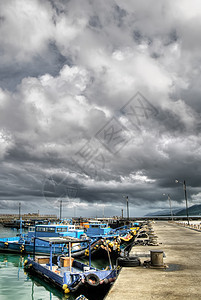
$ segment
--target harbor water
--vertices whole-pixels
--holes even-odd
[[[0,252],[0,300],[10,300],[17,299],[24,300],[54,300],[59,299],[66,300],[64,299],[73,300],[81,294],[79,293],[74,295],[70,294],[64,295],[64,293],[60,291],[34,276],[31,276],[25,272],[24,267],[24,263],[26,256],[15,254],[8,254]],[[14,236],[20,232],[9,228],[5,228],[0,225],[0,238],[5,237],[9,237]],[[102,300],[104,297],[104,295],[99,295],[96,293],[90,295],[86,294],[84,295],[90,300]],[[98,268],[105,267],[108,263],[104,261],[100,260],[101,261],[92,262],[93,265]]]

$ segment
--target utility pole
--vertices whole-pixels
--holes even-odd
[[[21,218],[21,202],[19,202],[19,221]]]
[[[60,222],[62,218],[62,200],[60,200]]]
[[[183,184],[184,193],[185,197],[186,207],[186,213],[188,225],[190,224],[189,221],[189,215],[188,208],[187,193],[186,182],[184,179],[183,183],[177,180],[175,180],[176,183],[179,183]]]
[[[127,218],[129,221],[129,209],[128,196],[126,197],[127,201]]]
[[[128,196],[124,196],[123,194],[124,199],[125,197],[126,199],[127,213],[127,218],[129,221],[129,205]]]

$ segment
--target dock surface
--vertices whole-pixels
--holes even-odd
[[[174,223],[170,223],[166,221],[158,221],[152,225],[155,233],[158,238],[158,246],[134,246],[131,251],[130,255],[133,255],[137,253],[145,254],[150,253],[150,250],[163,250],[165,254],[164,264],[170,267],[168,269],[161,269],[147,268],[142,265],[137,267],[123,267],[117,279],[105,299],[106,300],[117,300],[121,299],[128,300],[170,299],[168,300],[176,299],[180,300],[189,299],[201,299],[201,232],[180,226]],[[139,257],[142,263],[150,257]]]

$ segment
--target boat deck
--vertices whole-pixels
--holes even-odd
[[[85,273],[85,272],[90,270],[90,273],[94,273],[92,272],[97,270],[94,269],[82,270],[80,268],[74,267],[59,267],[56,265],[52,265],[52,272],[54,272],[58,274],[59,276],[63,277],[63,276],[65,272],[70,272],[71,270],[71,274]],[[46,268],[46,269],[50,270],[50,265],[48,264],[42,264],[40,265]]]

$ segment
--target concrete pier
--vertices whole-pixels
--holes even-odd
[[[142,263],[151,258],[147,256],[151,250],[155,250],[159,249],[164,251],[165,257],[163,263],[169,267],[167,269],[151,268],[142,266],[136,267],[123,267],[117,279],[105,299],[108,300],[117,300],[122,299],[127,300],[145,300],[166,299],[170,300],[175,299],[181,300],[188,299],[192,300],[201,299],[201,232],[193,230],[189,228],[179,226],[174,223],[169,223],[165,221],[158,221],[152,225],[155,233],[158,238],[158,246],[134,246],[131,251],[130,255],[139,255]]]

